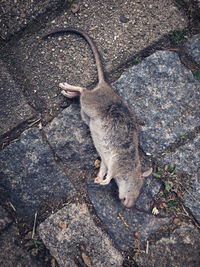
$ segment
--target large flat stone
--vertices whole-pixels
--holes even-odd
[[[160,0],[136,1],[131,0],[114,2],[106,1],[92,1],[86,0],[84,3],[80,2],[80,11],[74,15],[70,10],[66,10],[50,22],[48,22],[42,30],[32,34],[29,34],[20,39],[18,43],[15,42],[13,47],[10,47],[8,56],[12,58],[12,63],[10,67],[14,64],[17,71],[21,70],[24,74],[29,82],[31,87],[44,102],[49,109],[56,109],[56,105],[63,103],[63,98],[60,94],[60,90],[58,86],[59,82],[67,81],[75,85],[81,85],[86,86],[97,80],[96,69],[94,63],[92,54],[87,44],[79,37],[72,35],[56,36],[43,41],[40,38],[42,34],[56,28],[71,26],[78,28],[82,27],[95,40],[103,58],[103,64],[107,73],[117,68],[125,63],[138,52],[150,46],[170,32],[178,29],[187,27],[188,19],[175,4],[173,0],[159,1]],[[123,15],[129,20],[124,23]],[[18,73],[15,78],[19,78]]]
[[[56,153],[62,161],[64,163],[68,166],[78,169],[89,169],[94,166],[94,162],[97,156],[98,156],[93,144],[90,133],[89,129],[86,125],[81,118],[79,105],[73,104],[62,112],[50,123],[44,128],[46,135],[51,146]]]
[[[198,35],[195,35],[190,39],[186,42],[186,46],[188,50],[189,53],[195,61],[199,64],[200,64],[200,34],[196,34]]]
[[[4,63],[0,59],[0,136],[11,130],[15,127],[34,116],[34,111],[26,101],[20,88],[16,84],[9,72]]]
[[[115,89],[129,104],[132,109],[135,113],[138,120],[144,122],[144,126],[140,126],[140,144],[144,151],[154,156],[156,156],[162,152],[181,135],[190,131],[195,127],[200,125],[200,116],[199,105],[200,95],[199,91],[200,87],[200,83],[195,80],[190,70],[186,69],[181,63],[177,54],[169,51],[159,51],[150,56],[137,65],[133,67],[122,75],[113,85]]]
[[[200,263],[199,253],[200,249],[200,236],[199,232],[195,227],[191,225],[185,224],[179,228],[175,229],[169,237],[164,237],[155,243],[150,243],[149,248],[148,254],[142,252],[137,256],[136,261],[139,267],[146,267],[151,266],[158,267],[162,266],[179,267],[184,267],[188,266],[193,267],[198,267]]]
[[[117,245],[119,247],[124,250],[132,248],[135,237],[135,232],[138,232],[140,236],[140,241],[144,242],[149,236],[151,234],[158,230],[162,225],[169,223],[170,218],[160,218],[155,216],[151,214],[152,207],[152,203],[153,198],[160,188],[157,183],[155,183],[152,177],[147,180],[142,192],[139,197],[136,203],[135,207],[131,208],[130,210],[126,210],[122,205],[118,197],[118,190],[116,185],[113,180],[108,186],[95,185],[93,181],[89,181],[88,186],[88,194],[91,201],[95,209],[98,216],[102,221],[106,229]]]
[[[110,266],[117,267],[122,266],[123,258],[120,252],[113,247],[112,243],[106,234],[98,227],[95,224],[91,218],[88,210],[86,204],[71,204],[59,210],[56,214],[51,216],[39,225],[39,232],[40,236],[52,255],[56,258],[56,259],[60,267],[69,266],[73,267],[78,266],[87,266],[110,267]]]
[[[47,145],[43,142],[38,129],[34,128],[26,131],[21,135],[20,140],[7,146],[4,150],[0,152],[0,162],[1,176],[0,185],[1,198],[7,201],[10,201],[16,209],[16,213],[20,216],[22,216],[24,220],[33,220],[33,215],[41,206],[41,205],[49,202],[56,203],[63,197],[71,197],[75,194],[75,190],[64,173],[62,171],[56,164],[52,155],[51,151]]]
[[[191,178],[191,188],[187,191],[185,191],[184,196],[184,203],[191,211],[196,219],[200,222],[200,204],[199,206],[200,200],[200,167],[199,169],[200,163],[200,135],[199,135],[190,143],[188,143],[183,146],[179,148],[173,153],[169,153],[165,156],[163,160],[163,164],[167,164],[174,163],[181,170],[187,173]]]

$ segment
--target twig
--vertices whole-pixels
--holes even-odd
[[[150,253],[149,252],[149,241],[147,239],[146,246],[146,254]]]
[[[16,212],[16,208],[14,206],[11,202],[8,202],[12,209]]]
[[[32,233],[32,240],[34,238],[36,226],[37,215],[37,211],[34,216],[34,223]]]
[[[185,185],[184,187],[181,182],[178,181],[178,182],[183,188],[190,196],[192,198],[194,199],[192,200],[198,201],[186,187],[185,189]]]
[[[183,209],[186,214],[182,214],[185,216],[190,218],[193,222],[197,228],[200,228],[200,226],[199,226],[197,222],[196,224],[196,222],[188,213],[183,205],[182,206]]]
[[[128,226],[129,228],[129,226],[124,219],[120,213],[118,213],[119,216],[127,228]]]
[[[29,124],[29,127],[31,127],[37,123],[42,119],[40,118],[35,121]]]

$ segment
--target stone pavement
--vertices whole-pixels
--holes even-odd
[[[200,33],[196,30],[196,11],[199,7],[199,3],[190,5],[186,0],[182,6],[176,1],[117,1],[113,3],[109,1],[74,1],[75,7],[71,9],[69,1],[37,1],[33,0],[26,3],[3,1],[0,8],[0,77],[1,92],[0,105],[0,225],[0,266],[179,266],[199,266],[200,232],[200,173],[199,169],[200,157],[200,96],[200,84],[198,80],[200,67]],[[93,145],[88,127],[81,120],[79,103],[75,100],[67,100],[60,93],[58,82],[66,80],[70,83],[90,87],[96,82],[96,70],[91,52],[87,44],[79,37],[72,35],[55,36],[44,41],[39,38],[42,34],[58,27],[72,26],[85,30],[94,38],[100,51],[108,80],[119,95],[126,100],[136,115],[140,132],[140,151],[143,169],[153,166],[154,173],[146,179],[143,189],[134,207],[129,210],[124,209],[119,201],[117,187],[114,181],[105,187],[94,184],[93,179],[97,171],[98,155]]]

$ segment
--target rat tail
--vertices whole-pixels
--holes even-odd
[[[75,33],[83,37],[88,43],[89,44],[92,51],[94,55],[96,63],[97,68],[98,76],[99,83],[106,81],[105,80],[102,63],[101,62],[100,55],[96,46],[94,42],[89,36],[89,35],[84,32],[84,31],[72,28],[61,28],[63,29],[59,29],[55,30],[43,35],[42,38],[43,39],[47,38],[47,37],[55,34],[60,33],[68,32]]]

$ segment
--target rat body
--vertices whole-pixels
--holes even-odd
[[[63,89],[62,94],[69,98],[80,96],[81,114],[83,121],[89,126],[95,147],[101,158],[101,163],[99,173],[93,182],[103,185],[109,184],[112,178],[114,178],[119,188],[119,197],[125,207],[129,207],[133,206],[140,193],[142,187],[144,183],[144,177],[148,176],[151,173],[151,169],[144,173],[141,170],[141,165],[139,157],[138,144],[138,133],[136,119],[134,115],[126,103],[119,97],[105,80],[102,66],[99,54],[95,44],[89,36],[83,31],[70,28],[59,29],[42,36],[45,38],[53,34],[64,32],[71,32],[81,35],[89,44],[95,57],[98,74],[98,85],[92,90],[88,90],[85,88],[71,85],[65,82],[58,85]]]

